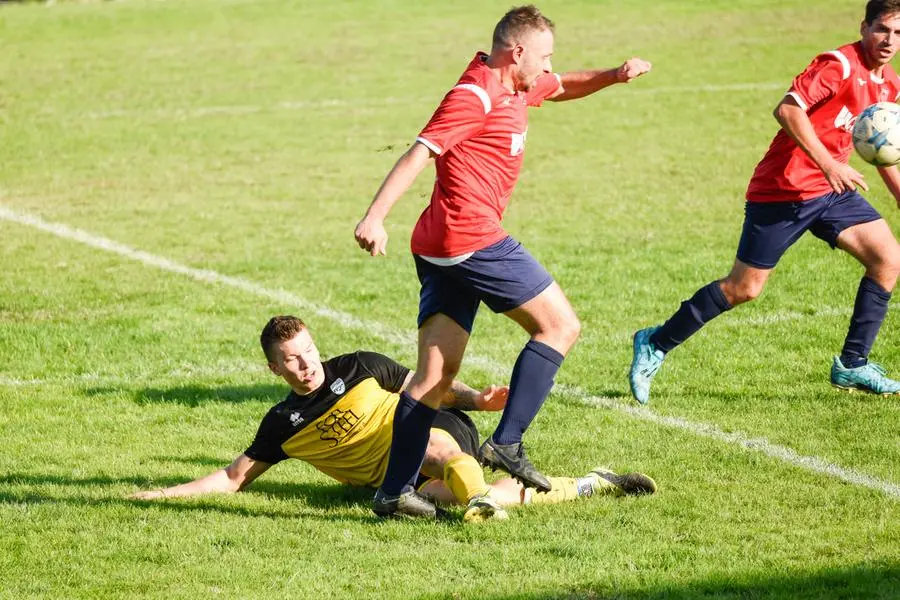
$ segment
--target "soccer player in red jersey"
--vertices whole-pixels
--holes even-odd
[[[390,209],[432,158],[435,162],[437,177],[430,203],[417,221],[411,244],[421,288],[419,314],[418,360],[414,377],[400,399],[395,415],[392,448],[385,478],[374,499],[376,514],[431,515],[434,511],[411,487],[427,444],[428,431],[444,395],[460,367],[479,303],[484,301],[494,312],[505,313],[532,336],[519,356],[512,373],[509,400],[497,428],[479,450],[483,464],[506,471],[528,486],[547,492],[551,483],[531,464],[522,446],[522,436],[548,395],[563,358],[579,336],[580,324],[564,293],[544,268],[515,240],[505,232],[500,222],[520,172],[527,133],[527,109],[546,100],[561,101],[584,97],[616,83],[626,83],[650,70],[650,64],[634,57],[615,69],[554,74],[551,68],[554,40],[554,24],[532,5],[511,9],[496,25],[490,54],[477,53],[413,144],[389,172],[354,234],[359,246],[374,256],[384,253],[388,237],[383,224]]]
[[[855,257],[866,269],[860,283],[849,328],[841,354],[833,359],[830,382],[837,388],[889,395],[900,393],[900,383],[887,377],[883,368],[867,359],[888,309],[890,297],[900,271],[900,245],[880,215],[855,189],[869,190],[862,175],[847,164],[852,150],[852,129],[857,115],[867,106],[877,102],[896,102],[900,93],[900,79],[888,63],[900,48],[900,0],[871,0],[866,6],[860,41],[821,54],[800,74],[773,113],[781,128],[754,173],[746,195],[745,220],[734,266],[729,275],[698,290],[661,326],[639,330],[634,337],[634,355],[630,375],[631,392],[640,403],[648,402],[651,381],[667,353],[719,314],[758,296],[781,256],[806,231]],[[900,207],[900,174],[896,165],[877,169]]]

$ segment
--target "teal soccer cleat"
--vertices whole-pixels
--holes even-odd
[[[851,392],[857,390],[887,396],[900,394],[900,382],[887,378],[885,369],[879,365],[871,362],[856,368],[844,368],[839,356],[834,356],[830,377],[832,386],[841,390]]]
[[[637,331],[634,335],[633,344],[633,359],[629,376],[630,386],[632,394],[637,401],[642,404],[647,404],[649,400],[650,386],[653,378],[660,367],[665,357],[665,353],[654,348],[649,338],[659,327],[652,327]]]

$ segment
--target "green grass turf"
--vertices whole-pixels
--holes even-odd
[[[350,328],[286,297],[282,301],[164,271],[17,223],[0,221],[0,598],[192,597],[257,598],[383,597],[388,598],[765,598],[900,597],[898,499],[729,444],[553,395],[528,434],[534,460],[549,473],[578,475],[597,464],[648,472],[661,484],[657,497],[523,509],[504,524],[378,523],[368,510],[369,491],[341,487],[302,463],[281,464],[242,494],[150,503],[125,500],[131,491],[186,481],[224,465],[248,445],[260,417],[286,390],[263,366],[255,338],[269,315],[289,311],[308,317],[324,355],[371,348],[412,364],[413,345],[383,339],[380,330],[413,335],[418,287],[406,244],[416,217],[427,201],[431,177],[423,175],[389,217],[389,255],[374,261],[355,248],[351,232],[379,183],[475,51],[484,47],[505,2],[195,1],[3,5],[0,10],[0,206],[84,230],[188,266],[242,278],[381,325],[382,330]],[[614,66],[634,54],[654,62],[649,76],[582,101],[532,110],[525,169],[505,223],[559,279],[584,323],[584,335],[559,375],[558,382],[626,403],[631,331],[664,319],[698,287],[728,271],[739,232],[745,183],[777,127],[769,114],[790,81],[816,53],[856,38],[862,3],[785,0],[623,2],[583,1],[541,3],[557,24],[556,70]],[[893,484],[900,482],[899,402],[834,393],[826,384],[830,357],[840,349],[861,268],[811,238],[789,251],[760,301],[721,318],[669,358],[654,387],[652,411],[782,445]],[[483,311],[469,349],[508,370],[525,338],[511,323]],[[897,314],[891,311],[873,357],[900,369]],[[873,169],[856,162],[874,188],[868,196],[896,231],[900,217]],[[494,376],[469,363],[461,376],[475,386]],[[496,415],[475,415],[484,432],[496,422]]]

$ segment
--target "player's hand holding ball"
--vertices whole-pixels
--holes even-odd
[[[628,83],[640,76],[650,71],[652,67],[651,63],[637,57],[633,57],[622,64],[618,69],[616,73],[617,81],[621,83]]]

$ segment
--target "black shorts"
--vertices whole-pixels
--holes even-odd
[[[445,314],[470,333],[478,308],[482,300],[494,313],[503,313],[515,309],[537,296],[551,285],[554,280],[542,265],[515,239],[509,236],[498,242],[477,251],[461,262],[441,266],[415,254],[414,258],[418,276],[421,284],[418,323],[420,329],[428,318],[438,313]]]
[[[880,214],[856,191],[840,193],[830,193],[820,197],[800,202],[781,202],[763,203],[747,202],[745,206],[745,219],[736,257],[744,263],[757,268],[770,269],[774,268],[786,250],[808,231],[835,248],[839,234],[848,227],[881,219]]]
[[[474,423],[468,415],[461,411],[453,408],[439,410],[431,429],[440,429],[450,434],[460,447],[463,452],[477,458],[480,443],[478,431]],[[415,484],[416,490],[432,479],[420,473]]]

